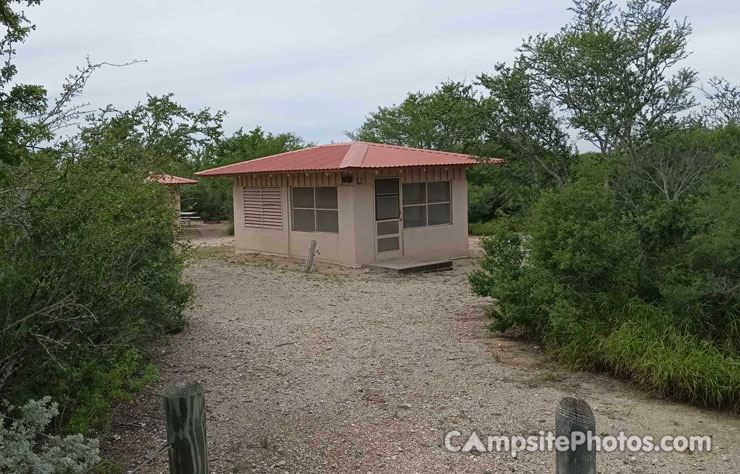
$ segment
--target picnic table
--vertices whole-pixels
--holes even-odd
[[[182,211],[181,210],[180,215],[181,222],[187,222],[190,226],[193,222],[197,222],[201,221],[201,219],[199,215],[195,212],[187,211]]]

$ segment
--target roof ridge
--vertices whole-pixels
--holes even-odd
[[[352,142],[339,165],[339,169],[350,168],[360,168],[363,163],[369,147],[368,143],[360,142]]]
[[[406,146],[396,145],[382,143],[366,142],[361,142],[374,146],[390,148],[398,149],[415,150],[430,153],[434,153],[448,155],[461,156],[465,156],[469,157],[474,155],[462,153],[451,152],[439,150],[435,150],[415,147],[410,147]]]
[[[363,141],[359,141],[354,141],[331,143],[319,145],[302,149],[300,150],[304,150],[312,148],[320,148],[324,147],[361,144],[377,147],[384,147],[405,150],[414,150],[423,152],[459,156],[475,156],[464,153],[451,152],[440,150],[435,150],[423,148],[389,144],[385,143]]]
[[[346,169],[397,167],[465,165],[474,165],[481,162],[480,158],[466,154],[362,141],[317,145],[250,160],[246,160],[195,173],[198,176],[221,176],[251,173],[320,170],[333,170],[338,171]],[[503,163],[498,159],[482,160],[493,163]]]
[[[365,144],[366,147],[358,164],[355,164],[356,157],[352,159],[353,166],[343,166],[346,167],[356,167],[361,166],[367,151],[370,146],[406,150],[415,150],[423,152],[455,156],[461,156],[470,157],[473,155],[421,148],[363,141],[351,141],[349,142],[342,142],[325,144],[293,150],[263,157],[248,160],[244,160],[239,162],[208,169],[207,171],[223,170],[246,162],[254,162],[266,159],[304,151],[312,149],[330,147]],[[195,175],[200,175],[198,171]],[[343,159],[342,165],[345,164]],[[348,157],[345,154],[345,159]],[[350,150],[346,153],[349,154]]]

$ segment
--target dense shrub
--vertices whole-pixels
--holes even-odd
[[[497,221],[490,221],[486,222],[469,222],[468,227],[468,234],[473,235],[479,236],[488,235],[494,233],[497,225]]]
[[[189,299],[191,289],[180,281],[184,257],[177,241],[178,228],[177,218],[163,187],[144,181],[147,171],[133,166],[123,167],[103,158],[86,155],[74,161],[56,162],[38,155],[34,162],[7,169],[5,192],[0,197],[0,212],[7,216],[0,223],[0,306],[4,308],[0,341],[1,390],[4,397],[17,404],[27,399],[50,395],[60,403],[73,431],[85,432],[92,427],[105,428],[108,404],[154,375],[140,356],[140,349],[146,341],[183,326],[183,310]]]
[[[518,327],[543,341],[550,353],[576,367],[608,371],[631,378],[660,395],[692,401],[698,405],[740,410],[740,222],[737,218],[740,204],[740,168],[735,160],[712,174],[701,188],[679,199],[665,199],[645,188],[634,194],[628,203],[605,183],[604,174],[589,169],[568,185],[544,193],[534,206],[522,230],[514,232],[502,222],[491,228],[491,236],[482,238],[484,254],[482,268],[469,276],[475,293],[496,298],[492,326],[495,331]]]
[[[478,223],[489,221],[497,216],[502,206],[502,196],[493,185],[479,185],[470,183],[468,187],[468,216],[469,222]]]
[[[72,407],[67,424],[67,431],[74,433],[86,433],[91,430],[106,431],[110,428],[108,416],[112,403],[131,400],[134,394],[150,383],[154,382],[158,376],[158,370],[154,365],[145,363],[141,354],[135,347],[109,360],[102,361],[94,359],[82,362],[74,370],[62,375],[57,384],[56,396],[67,405]]]

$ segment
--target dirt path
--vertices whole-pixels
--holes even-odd
[[[158,357],[163,380],[117,411],[114,433],[118,440],[107,443],[109,453],[121,459],[126,467],[136,464],[165,440],[159,394],[164,382],[197,380],[206,387],[211,470],[215,473],[264,472],[363,472],[439,473],[446,472],[553,472],[553,453],[489,454],[472,455],[448,452],[443,446],[444,433],[454,429],[465,433],[527,435],[553,428],[554,410],[561,396],[573,395],[586,399],[594,408],[599,433],[616,435],[621,431],[642,435],[713,434],[715,450],[712,454],[598,454],[600,473],[740,473],[740,418],[656,400],[607,377],[563,372],[547,361],[531,346],[487,336],[483,314],[486,301],[470,294],[465,276],[472,263],[459,260],[454,271],[406,277],[360,272],[343,275],[300,274],[281,264],[256,265],[252,259],[240,264],[214,258],[200,260],[187,270],[187,279],[198,286],[196,306],[190,313],[190,326],[171,340]],[[166,457],[142,472],[167,473]]]

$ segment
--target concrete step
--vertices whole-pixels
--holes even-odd
[[[401,257],[392,259],[377,261],[370,264],[366,264],[365,267],[375,270],[380,270],[396,274],[406,274],[428,272],[450,270],[453,268],[453,262],[450,258]]]

